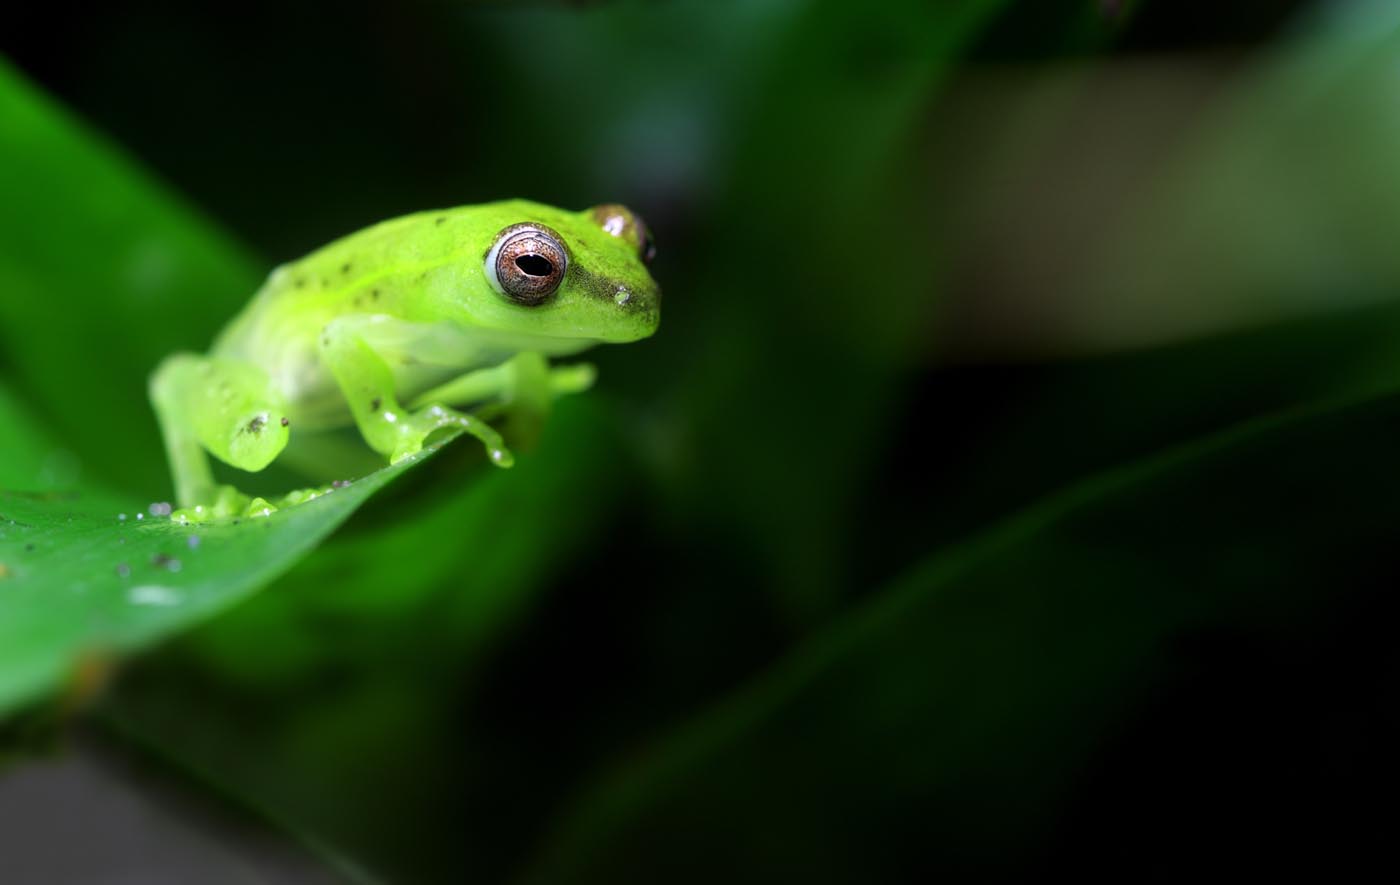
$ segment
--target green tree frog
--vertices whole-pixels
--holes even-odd
[[[180,505],[212,516],[234,513],[249,506],[248,498],[215,482],[205,452],[244,471],[261,471],[282,452],[294,431],[318,431],[354,424],[367,445],[392,462],[415,454],[434,431],[456,427],[482,441],[493,463],[508,468],[514,457],[484,415],[541,407],[556,395],[589,387],[593,369],[585,364],[550,368],[547,358],[571,355],[595,344],[632,342],[650,336],[658,327],[660,290],[647,269],[655,250],[643,220],[623,206],[609,203],[576,213],[529,201],[515,200],[406,215],[353,233],[273,272],[245,309],[220,332],[208,354],[178,353],[166,358],[152,375],[149,392],[161,427]]]

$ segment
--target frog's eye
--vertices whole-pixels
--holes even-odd
[[[656,248],[649,229],[641,217],[620,204],[604,204],[593,207],[590,211],[595,222],[608,234],[628,242],[637,248],[638,255],[644,264],[650,264],[656,254]]]
[[[567,269],[568,257],[559,235],[547,227],[532,222],[511,225],[500,232],[485,257],[485,273],[494,288],[510,300],[523,305],[534,306],[542,303],[558,289]]]

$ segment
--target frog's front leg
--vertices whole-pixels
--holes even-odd
[[[264,370],[241,360],[181,353],[167,358],[151,377],[150,392],[172,466],[177,499],[183,508],[222,502],[227,510],[238,503],[214,482],[204,450],[228,464],[247,471],[261,471],[284,449],[289,436],[285,405]]]
[[[536,431],[548,414],[554,399],[562,395],[583,392],[590,388],[596,376],[596,370],[591,364],[583,363],[551,368],[545,356],[536,352],[523,352],[498,365],[472,371],[422,393],[409,402],[411,407],[419,407],[437,404],[452,406],[479,406],[475,413],[485,418],[505,412],[517,427],[526,424]]]
[[[404,407],[396,397],[393,372],[385,360],[370,343],[366,330],[373,323],[374,317],[350,316],[330,322],[323,330],[320,340],[321,356],[344,396],[357,426],[369,446],[394,462],[420,451],[426,438],[438,429],[456,427],[474,436],[483,443],[491,460],[499,466],[510,467],[514,458],[499,435],[486,421],[473,415],[463,414],[439,404],[431,404],[412,411]]]

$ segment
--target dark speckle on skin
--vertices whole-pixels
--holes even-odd
[[[373,289],[371,293],[371,297],[376,300],[380,297],[380,289]]]
[[[295,279],[293,283],[294,287],[299,289],[305,287],[305,280],[300,278]]]
[[[246,424],[245,431],[251,434],[256,435],[260,434],[266,424],[266,418],[262,416],[256,416]]]
[[[440,225],[444,223],[446,219],[445,217],[438,217],[435,221],[435,225]]]
[[[280,424],[283,428],[289,426],[290,422],[288,418],[284,416],[280,419]]]
[[[370,407],[372,411],[378,411],[382,404],[381,398],[375,397],[371,402]]]
[[[347,274],[350,272],[352,265],[348,262],[341,266],[341,270],[342,274]]]

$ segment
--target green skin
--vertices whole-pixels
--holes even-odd
[[[555,395],[585,389],[593,379],[590,365],[549,368],[547,358],[574,354],[598,343],[632,342],[652,335],[658,326],[660,292],[642,260],[647,247],[641,222],[620,206],[574,213],[531,202],[515,200],[411,215],[377,224],[334,242],[296,262],[277,268],[243,311],[220,333],[207,357],[183,352],[166,358],[151,378],[150,393],[163,433],[183,518],[266,512],[276,508],[214,482],[205,452],[244,471],[261,471],[283,451],[292,430],[321,430],[356,424],[366,444],[393,462],[418,452],[431,433],[456,427],[481,439],[494,463],[507,468],[514,461],[499,435],[482,416],[522,410],[540,411]],[[558,235],[567,255],[567,269],[553,294],[534,306],[514,302],[492,283],[485,260],[503,229],[519,223],[542,224]],[[289,496],[288,503],[314,496],[306,492]],[[475,414],[453,408],[475,406]]]

